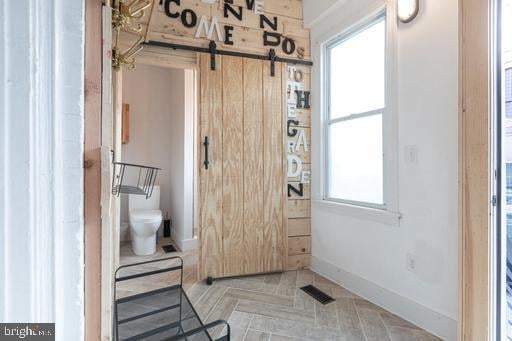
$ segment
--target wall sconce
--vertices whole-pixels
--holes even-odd
[[[408,23],[414,20],[418,14],[419,10],[419,0],[398,0],[398,17],[401,23]]]

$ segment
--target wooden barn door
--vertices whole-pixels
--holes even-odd
[[[210,70],[210,55],[201,55],[200,60],[200,203],[200,267],[202,277],[220,277],[280,271],[285,268],[285,178],[285,135],[284,100],[282,83],[285,65],[275,63],[275,76],[271,77],[270,62],[227,56],[216,56],[216,70]],[[208,167],[203,163],[208,159]],[[207,137],[208,147],[204,144]]]

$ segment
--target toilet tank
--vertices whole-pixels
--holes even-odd
[[[153,191],[151,197],[146,199],[146,196],[142,195],[129,194],[128,203],[129,211],[138,210],[160,210],[160,186],[154,186]]]

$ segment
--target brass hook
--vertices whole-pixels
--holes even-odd
[[[145,15],[145,10],[152,6],[152,2],[148,0],[134,0],[128,4],[123,0],[119,0],[118,5],[113,8],[112,19],[112,25],[116,33],[116,37],[113,49],[113,60],[112,65],[114,69],[119,70],[122,65],[126,65],[130,69],[135,69],[135,60],[134,56],[142,50],[143,48],[142,44],[144,40],[144,36],[139,34],[143,31],[143,25],[134,21],[141,18]],[[122,31],[137,34],[138,39],[130,48],[123,52],[121,52],[118,45],[120,33]]]

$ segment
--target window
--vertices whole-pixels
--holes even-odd
[[[326,149],[326,171],[325,194],[326,199],[364,206],[383,208],[385,204],[384,187],[384,148],[383,131],[385,114],[386,26],[385,15],[380,15],[354,30],[335,39],[327,44],[325,52],[326,59],[325,70],[326,88],[325,97],[326,119],[325,123]]]

